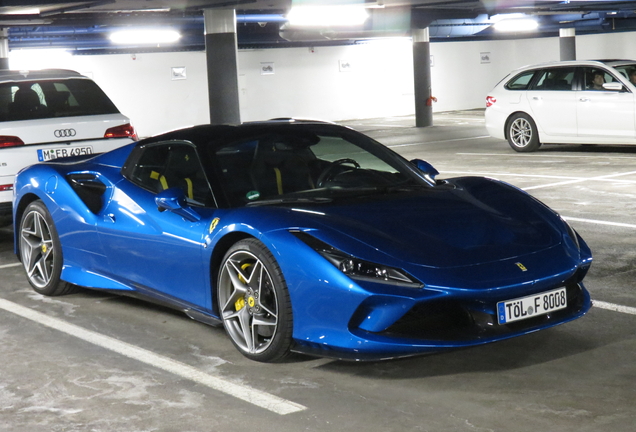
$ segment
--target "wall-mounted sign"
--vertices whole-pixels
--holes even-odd
[[[261,75],[271,75],[275,73],[274,62],[261,62]]]
[[[174,80],[185,80],[186,78],[186,67],[172,67],[171,70],[171,79]]]
[[[350,72],[352,69],[352,65],[350,61],[344,60],[339,60],[339,71],[342,72]]]

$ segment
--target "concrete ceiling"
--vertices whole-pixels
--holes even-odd
[[[636,1],[573,0],[567,1],[537,0],[463,0],[447,1],[425,0],[358,0],[369,7],[370,17],[362,28],[315,28],[308,30],[289,27],[285,17],[292,4],[292,0],[198,0],[176,1],[152,0],[56,1],[31,0],[23,1],[0,1],[0,27],[8,28],[9,49],[53,47],[72,49],[78,53],[87,54],[105,52],[199,50],[204,48],[202,9],[236,9],[239,47],[309,46],[352,43],[377,37],[408,36],[411,29],[428,27],[432,40],[485,39],[557,35],[560,28],[575,28],[577,34],[636,30]],[[161,46],[114,46],[107,37],[114,29],[150,27],[174,28],[183,35],[178,43]],[[490,18],[496,14],[522,13],[535,17],[541,26],[533,33],[509,33],[504,35],[492,30]],[[353,2],[357,0],[325,0],[319,4]],[[294,0],[294,4],[306,4],[314,0]]]

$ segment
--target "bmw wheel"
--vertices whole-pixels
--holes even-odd
[[[283,359],[290,351],[292,336],[292,316],[291,303],[283,274],[272,254],[262,243],[255,239],[246,239],[238,242],[229,249],[224,258],[219,272],[217,293],[219,312],[227,332],[234,344],[242,354],[253,360],[264,362],[274,362]]]
[[[22,217],[20,224],[20,234],[19,243],[21,260],[29,282],[35,291],[41,294],[51,296],[63,295],[75,291],[76,287],[65,282],[60,279],[63,259],[60,241],[55,227],[49,212],[44,204],[38,200],[28,205]]]
[[[507,138],[512,149],[518,152],[529,152],[537,150],[541,145],[535,123],[529,116],[523,113],[517,113],[511,117],[508,123]]]

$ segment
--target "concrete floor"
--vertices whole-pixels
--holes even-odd
[[[419,157],[432,163],[444,177],[468,174],[494,176],[525,189],[567,217],[593,249],[595,261],[585,282],[597,305],[582,319],[542,332],[487,346],[402,360],[373,363],[353,363],[296,356],[284,364],[258,364],[245,359],[234,348],[222,329],[208,327],[169,310],[130,299],[87,291],[59,298],[47,298],[32,292],[15,258],[11,230],[0,229],[0,431],[32,432],[75,431],[228,431],[432,431],[437,432],[636,431],[636,217],[636,147],[550,146],[531,154],[515,154],[505,142],[487,137],[481,110],[435,114],[433,127],[417,130],[411,117],[346,122],[372,136],[409,158]]]

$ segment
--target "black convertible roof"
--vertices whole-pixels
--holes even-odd
[[[260,133],[283,132],[288,132],[300,126],[304,127],[309,126],[320,126],[330,130],[338,129],[345,130],[351,130],[350,128],[333,123],[314,120],[304,120],[286,119],[277,119],[255,122],[248,122],[238,125],[213,125],[207,124],[188,127],[171,131],[141,140],[137,144],[138,146],[150,144],[155,142],[175,140],[185,140],[196,144],[207,143],[213,143],[219,141],[227,142],[228,140],[239,139],[244,136],[254,135]]]

